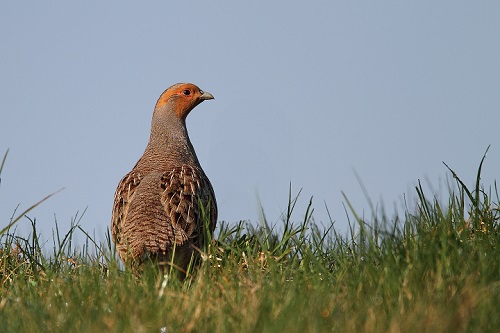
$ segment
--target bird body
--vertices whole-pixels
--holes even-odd
[[[217,206],[214,192],[209,180],[202,169],[188,135],[185,120],[190,111],[204,100],[213,99],[212,95],[202,91],[194,84],[176,84],[164,91],[158,100],[153,115],[150,138],[144,153],[132,170],[122,178],[116,190],[111,223],[112,237],[116,245],[119,256],[126,265],[137,268],[148,259],[157,260],[160,265],[173,264],[185,273],[190,261],[204,245],[206,232],[213,233],[217,218]]]

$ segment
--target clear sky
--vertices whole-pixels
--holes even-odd
[[[419,178],[426,186],[428,178],[436,194],[446,194],[447,162],[471,188],[485,147],[492,144],[483,169],[484,184],[491,186],[500,173],[500,1],[447,1],[177,1],[117,2],[105,1],[1,1],[0,6],[0,155],[10,148],[0,187],[0,227],[5,226],[19,203],[19,212],[51,192],[66,188],[28,214],[38,222],[41,233],[49,237],[56,217],[61,231],[67,231],[72,217],[88,208],[80,223],[84,229],[101,236],[109,225],[115,187],[122,176],[132,168],[147,144],[153,106],[164,89],[177,82],[193,82],[216,98],[200,105],[188,117],[188,131],[201,163],[212,182],[218,201],[220,221],[259,220],[258,195],[270,222],[276,222],[286,207],[290,181],[295,193],[303,187],[295,218],[299,222],[312,195],[316,222],[328,224],[326,205],[342,234],[348,225],[341,194],[343,190],[360,214],[371,215],[355,173],[359,174],[373,202],[385,205],[387,212],[402,206],[403,197],[412,198]],[[29,222],[22,220],[18,230],[27,230]]]

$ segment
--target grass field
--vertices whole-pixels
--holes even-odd
[[[36,224],[32,220],[33,231],[27,238],[15,235],[15,223],[26,218],[24,212],[10,221],[0,221],[0,332],[498,332],[500,328],[500,218],[498,190],[495,183],[486,188],[479,181],[484,157],[478,169],[477,182],[470,190],[451,169],[450,174],[456,183],[450,188],[447,202],[440,202],[417,186],[415,202],[409,204],[404,216],[391,218],[375,214],[365,221],[351,209],[346,197],[346,206],[350,219],[350,232],[348,236],[337,235],[332,221],[322,228],[312,222],[312,203],[306,212],[294,212],[295,203],[303,198],[290,194],[288,209],[280,223],[271,226],[262,220],[259,226],[242,223],[235,225],[217,225],[217,238],[205,251],[200,267],[181,282],[172,274],[162,277],[152,266],[139,278],[121,267],[110,242],[97,244],[87,235],[85,245],[74,249],[73,236],[85,232],[75,222],[68,234],[60,235],[56,224],[52,235],[41,235],[50,240],[42,246]]]

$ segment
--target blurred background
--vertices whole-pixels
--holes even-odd
[[[62,232],[67,231],[73,218],[82,216],[80,226],[102,240],[110,222],[114,191],[121,177],[133,167],[147,144],[153,107],[162,91],[176,82],[193,82],[216,98],[199,106],[188,117],[188,131],[199,158],[216,191],[220,219],[232,223],[242,220],[260,223],[259,200],[269,223],[280,223],[280,214],[286,210],[290,184],[294,196],[302,189],[293,220],[301,221],[312,195],[315,222],[329,226],[331,217],[339,234],[347,233],[347,220],[343,191],[360,216],[371,216],[372,212],[363,191],[363,185],[379,213],[384,206],[388,215],[405,210],[404,197],[410,206],[419,179],[427,191],[446,201],[448,183],[453,183],[443,162],[447,163],[469,187],[473,189],[478,167],[487,146],[491,146],[483,168],[483,184],[491,186],[500,169],[500,1],[343,2],[337,1],[253,1],[244,3],[217,1],[166,2],[150,1],[146,3],[85,1],[79,4],[56,0],[50,3],[3,1],[0,5],[0,156],[10,149],[0,182],[0,229],[7,225],[11,218],[52,192],[65,189],[27,214],[36,220],[40,231],[49,238],[56,219]],[[17,226],[19,233],[30,232],[29,223],[25,218]]]

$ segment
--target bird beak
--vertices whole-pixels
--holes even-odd
[[[209,100],[214,99],[214,96],[211,94],[207,92],[203,92],[201,96],[200,95],[199,99],[204,100]]]

